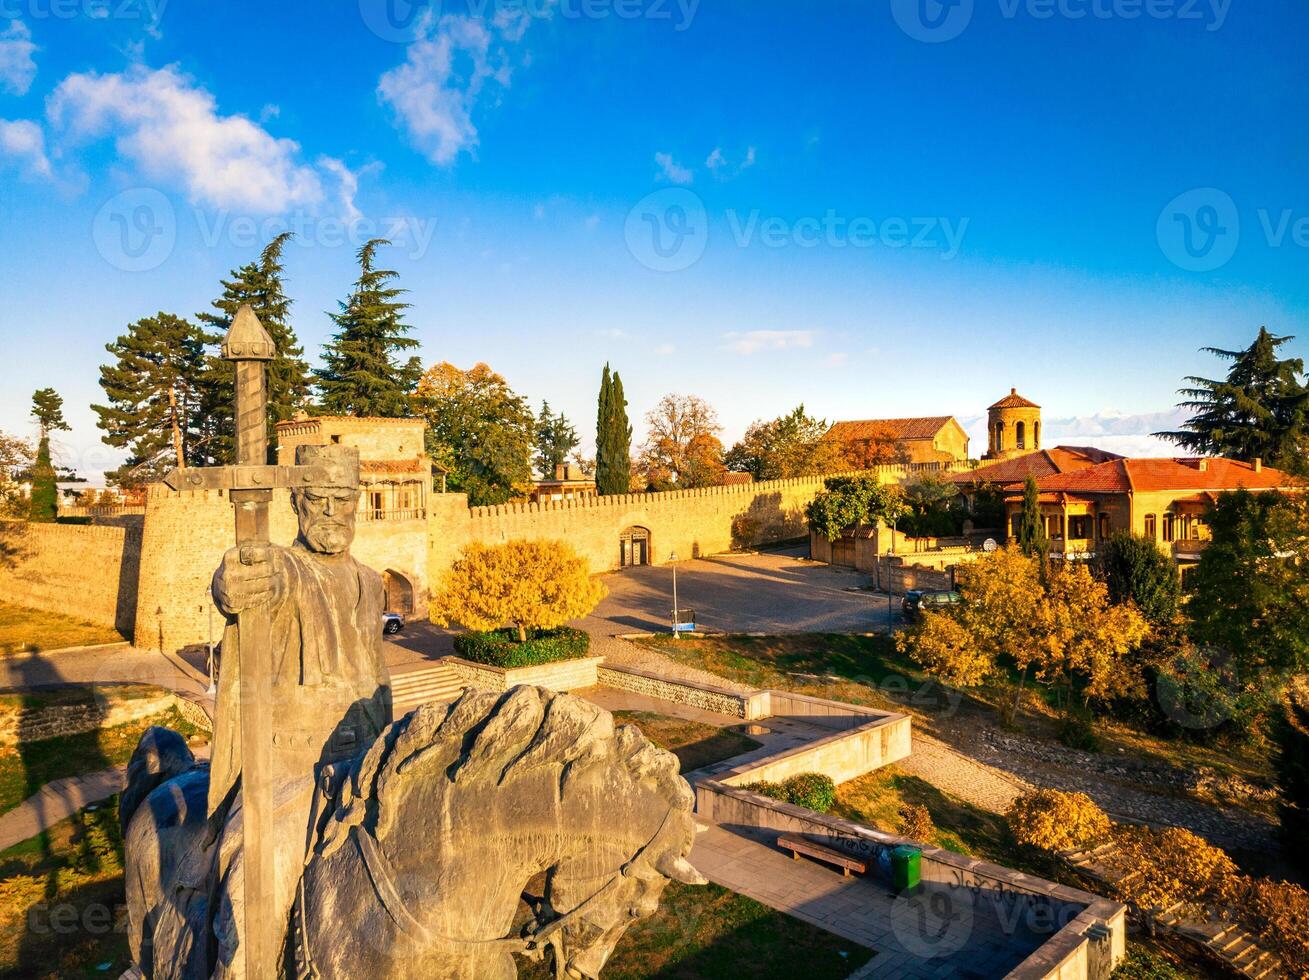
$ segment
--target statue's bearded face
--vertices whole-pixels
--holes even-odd
[[[310,488],[293,493],[293,503],[298,516],[300,537],[313,551],[325,554],[338,554],[347,551],[353,539],[355,528],[355,516],[358,497],[357,491],[343,488]]]

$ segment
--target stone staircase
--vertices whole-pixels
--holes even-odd
[[[1280,980],[1284,975],[1279,960],[1271,953],[1260,948],[1254,938],[1237,924],[1225,921],[1204,921],[1182,916],[1180,903],[1172,908],[1156,912],[1153,919],[1158,926],[1205,947],[1238,974],[1259,980]],[[1108,869],[1103,860],[1115,849],[1111,842],[1094,848],[1065,852],[1062,856],[1076,869],[1084,875],[1111,885],[1120,878]]]
[[[391,679],[394,716],[398,718],[423,703],[437,703],[453,701],[466,685],[454,669],[443,662],[438,661],[432,665],[394,675]]]

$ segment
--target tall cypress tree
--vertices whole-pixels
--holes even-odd
[[[57,517],[57,495],[56,476],[50,455],[49,437],[44,434],[40,438],[38,452],[31,474],[31,490],[29,512],[29,520],[36,522],[54,522]]]
[[[272,459],[276,449],[276,422],[287,420],[310,403],[311,373],[290,322],[291,301],[284,292],[282,252],[293,233],[285,231],[264,247],[258,260],[231,271],[231,279],[221,281],[222,293],[211,305],[213,309],[196,315],[205,330],[204,341],[214,348],[209,354],[202,411],[204,447],[210,462],[231,462],[233,451],[233,365],[221,359],[216,349],[241,304],[249,304],[276,345],[276,357],[268,364],[269,450]]]
[[[128,332],[105,346],[115,361],[100,368],[100,384],[106,393],[107,405],[93,405],[106,445],[129,450],[127,463],[106,475],[118,485],[137,485],[159,475],[175,465],[207,465],[209,458],[203,443],[204,429],[201,418],[204,401],[213,388],[206,378],[205,334],[193,324],[173,315],[162,312],[129,325]]]
[[[627,493],[630,489],[630,452],[631,428],[628,422],[625,399],[620,376],[605,363],[598,400],[596,450],[596,476],[597,492],[602,495]]]
[[[1029,475],[1025,482],[1023,502],[1018,533],[1018,545],[1025,554],[1045,560],[1050,549],[1039,504],[1039,491],[1035,479]]]
[[[1304,470],[1306,450],[1309,446],[1309,389],[1304,382],[1304,363],[1300,358],[1278,359],[1277,350],[1294,337],[1276,337],[1262,327],[1251,346],[1242,351],[1202,348],[1207,352],[1234,363],[1223,381],[1191,376],[1186,379],[1192,386],[1178,390],[1185,398],[1178,406],[1195,412],[1180,431],[1155,433],[1193,452],[1250,461],[1259,457],[1271,465],[1298,471]]]
[[[396,301],[406,291],[391,284],[399,273],[374,267],[377,248],[391,243],[385,239],[372,239],[359,250],[360,275],[349,298],[340,304],[340,312],[331,316],[338,330],[323,352],[324,367],[315,371],[323,409],[331,413],[361,416],[404,417],[414,414],[411,396],[423,371],[418,356],[400,363],[399,355],[420,345],[407,335],[411,329],[402,318],[409,304]]]

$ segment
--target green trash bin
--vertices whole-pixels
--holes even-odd
[[[921,878],[921,852],[918,848],[905,845],[901,845],[894,848],[891,852],[891,864],[893,887],[898,892],[915,888],[919,885]]]

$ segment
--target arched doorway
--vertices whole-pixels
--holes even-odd
[[[399,614],[408,618],[414,613],[416,606],[416,589],[409,576],[393,569],[387,569],[384,573],[385,610]]]
[[[650,533],[648,529],[642,527],[634,526],[626,529],[620,534],[620,568],[650,564]]]

